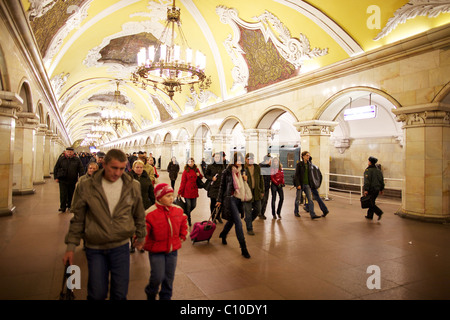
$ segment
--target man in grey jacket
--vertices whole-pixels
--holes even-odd
[[[129,239],[135,235],[136,239],[134,245],[137,249],[141,249],[144,243],[146,233],[145,218],[145,213],[142,200],[139,182],[134,180],[127,174],[123,174],[127,163],[126,155],[120,150],[112,149],[106,154],[103,169],[96,172],[91,179],[87,179],[77,184],[72,203],[73,216],[65,241],[67,248],[63,260],[64,264],[68,263],[72,265],[75,247],[79,245],[81,237],[84,240],[89,273],[88,280],[88,299],[97,300],[103,300],[107,298],[109,282],[109,274],[111,277],[110,300],[117,300],[126,299],[128,291],[130,259],[129,250]]]

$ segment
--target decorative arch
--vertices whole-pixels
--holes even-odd
[[[21,84],[20,82],[18,93],[19,91],[19,95],[23,100],[22,110],[23,112],[34,113],[32,100],[31,89],[29,82],[25,79],[22,79]]]
[[[0,48],[0,91],[11,91],[9,79],[8,71],[4,54],[1,45]]]
[[[38,102],[37,113],[37,114],[39,118],[39,122],[40,124],[44,124],[45,122],[44,111],[43,106],[41,102]]]
[[[193,137],[202,138],[204,138],[207,134],[209,131],[211,134],[211,130],[210,128],[207,124],[203,123],[202,123],[194,130],[194,134]]]
[[[289,113],[295,120],[297,122],[299,121],[296,115],[288,108],[284,106],[278,105],[274,105],[265,110],[264,112],[257,122],[256,128],[259,129],[267,129],[271,128],[274,123],[275,123],[277,119],[285,113]]]
[[[448,82],[438,93],[433,99],[432,102],[434,102],[450,104],[450,82]]]
[[[162,141],[161,135],[158,133],[157,135],[156,133],[154,140],[154,144],[160,144]]]
[[[164,137],[163,141],[166,142],[172,142],[172,133],[168,132],[164,135]]]
[[[191,135],[190,135],[188,130],[184,127],[180,128],[176,137],[176,140],[179,141],[184,141],[183,137],[184,133],[188,138],[189,139]]]
[[[357,86],[359,87],[350,87],[342,90],[338,92],[325,101],[315,114],[312,120],[321,120],[334,121],[339,114],[345,106],[350,99],[355,100],[366,96],[368,97],[372,92],[372,99],[377,102],[382,103],[388,102],[396,108],[402,108],[401,104],[394,98],[385,92],[379,89],[371,87]]]
[[[230,116],[226,118],[225,118],[219,127],[219,133],[226,133],[229,129],[230,133],[238,124],[241,124],[242,127],[245,131],[245,127],[242,121],[238,118],[234,116]]]

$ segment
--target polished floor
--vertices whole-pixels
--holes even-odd
[[[255,236],[245,234],[251,259],[242,258],[233,229],[228,238],[228,245],[223,246],[218,236],[224,224],[219,224],[211,241],[193,244],[187,240],[180,250],[174,286],[173,299],[180,300],[386,300],[450,299],[450,225],[426,223],[402,218],[394,214],[401,204],[398,200],[379,198],[380,206],[385,213],[380,221],[367,221],[355,195],[351,202],[346,194],[333,193],[326,203],[331,213],[325,218],[311,220],[308,214],[301,209],[301,218],[294,217],[293,210],[295,191],[286,186],[281,220],[272,220],[269,207],[266,220],[254,220]],[[72,214],[58,214],[58,186],[53,179],[47,179],[45,185],[37,185],[35,195],[16,196],[12,199],[16,209],[14,216],[0,217],[0,300],[58,300],[63,274],[62,258],[65,250],[64,238]],[[150,271],[147,253],[137,252],[131,255],[131,269],[128,300],[145,300],[144,288],[147,283]],[[87,266],[84,251],[80,249],[75,253],[75,262],[81,269],[82,288],[74,291],[77,299],[86,299]],[[201,189],[197,207],[193,213],[193,222],[207,219],[209,212],[206,192]],[[376,284],[376,275],[380,275],[380,288],[368,288]],[[168,181],[167,172],[162,172],[160,181]],[[380,267],[375,273],[371,266]]]

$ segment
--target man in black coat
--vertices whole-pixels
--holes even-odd
[[[73,195],[78,178],[84,174],[84,167],[79,157],[74,154],[74,148],[68,147],[63,154],[57,161],[54,168],[54,177],[56,182],[59,183],[60,193],[60,206],[59,211],[64,213],[66,209],[70,209],[71,204]]]
[[[305,194],[307,198],[308,202],[308,208],[312,219],[317,219],[322,217],[315,214],[314,208],[313,197],[316,194],[313,194],[313,190],[319,188],[321,181],[317,181],[318,179],[317,175],[313,174],[313,170],[315,169],[310,161],[310,153],[307,151],[303,151],[301,155],[302,157],[302,161],[298,162],[296,168],[294,178],[294,186],[296,186],[297,190],[302,190]],[[328,214],[328,210],[325,206],[322,201],[323,206],[321,205],[321,201],[320,197],[316,198],[323,212],[324,217]]]

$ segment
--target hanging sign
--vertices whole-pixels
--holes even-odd
[[[369,119],[374,118],[376,117],[377,107],[376,105],[371,105],[367,106],[351,108],[344,110],[344,120],[347,121],[354,120]]]

